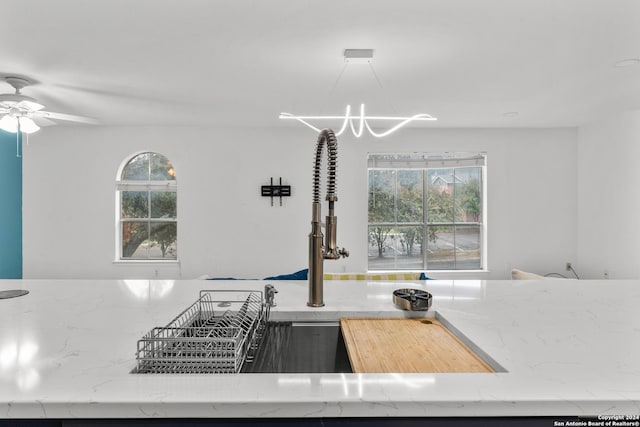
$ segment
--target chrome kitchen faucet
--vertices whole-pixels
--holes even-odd
[[[334,214],[334,203],[338,200],[336,191],[337,140],[334,133],[331,129],[323,129],[319,134],[316,147],[315,156],[313,180],[312,229],[309,235],[309,298],[307,305],[311,307],[324,307],[323,294],[323,259],[331,259],[335,260],[341,257],[348,257],[349,253],[345,248],[336,248],[337,218]],[[320,180],[320,172],[323,149],[327,145],[327,184],[325,200],[329,203],[329,212],[325,218],[326,238],[324,238],[321,228],[323,224],[321,223]]]

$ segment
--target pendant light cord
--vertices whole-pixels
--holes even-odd
[[[373,75],[381,90],[386,102],[388,103],[394,113],[394,114],[398,114],[396,109],[395,107],[388,96],[386,91],[382,84],[382,83],[373,65],[372,61],[369,61],[368,63]]]
[[[347,63],[346,61],[340,72],[332,87],[330,94],[330,99],[332,97],[344,73],[345,72],[348,65],[348,61]]]

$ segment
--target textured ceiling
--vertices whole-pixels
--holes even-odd
[[[105,125],[210,125],[301,126],[276,119],[281,110],[296,114],[342,114],[345,105],[367,102],[367,112],[374,115],[429,113],[439,118],[438,122],[418,125],[430,127],[541,127],[576,126],[617,111],[640,108],[640,65],[622,68],[613,65],[620,60],[640,57],[640,0],[154,0],[11,0],[3,2],[0,47],[0,76],[21,75],[37,82],[22,91],[54,111],[93,117]],[[342,53],[345,48],[374,48],[373,64],[378,80],[368,65],[344,64]],[[11,87],[0,81],[0,92],[11,92]],[[506,112],[519,112],[515,117],[505,116]]]

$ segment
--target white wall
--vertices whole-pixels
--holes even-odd
[[[578,169],[579,179],[578,252],[579,268],[584,278],[603,278],[606,270],[610,279],[640,278],[640,228],[638,218],[640,211],[640,199],[637,192],[640,179],[640,170],[638,163],[640,156],[640,111],[633,111],[610,117],[600,122],[581,127],[578,133]]]
[[[193,278],[203,275],[255,278],[292,272],[308,266],[307,237],[310,230],[312,165],[316,135],[303,127],[268,129],[238,128],[50,127],[33,136],[24,150],[24,278]],[[436,129],[405,129],[383,140],[362,140],[347,136],[339,137],[338,187],[338,244],[350,250],[351,256],[345,260],[325,262],[325,271],[363,272],[367,267],[367,185],[366,158],[368,152],[411,151],[486,151],[488,156],[488,274],[475,273],[466,277],[507,278],[512,267],[544,273],[563,272],[564,263],[576,259],[577,175],[577,136],[573,129]],[[139,150],[158,151],[173,161],[178,180],[179,264],[134,266],[114,263],[115,239],[115,179],[120,162]],[[260,197],[260,186],[268,183],[271,176],[292,186],[293,197],[285,198],[282,206],[271,207],[268,198]],[[449,277],[442,273],[432,273],[433,278]]]

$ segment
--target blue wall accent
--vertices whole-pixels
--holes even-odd
[[[16,135],[0,130],[0,279],[22,279],[22,157],[17,157]],[[22,150],[19,146],[20,154]]]

